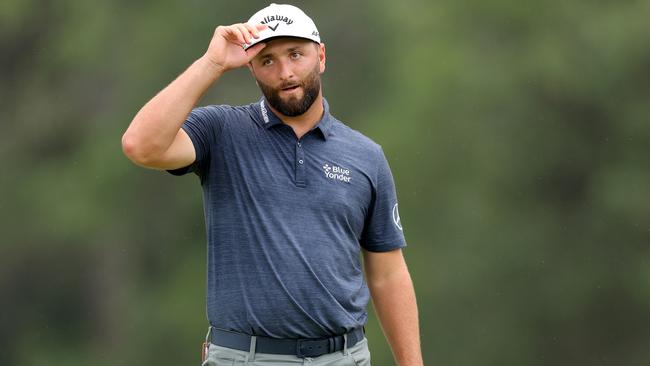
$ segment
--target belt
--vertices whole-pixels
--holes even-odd
[[[255,352],[272,354],[293,355],[301,358],[310,357],[317,357],[325,354],[343,350],[344,346],[344,335],[340,335],[327,338],[313,339],[285,339],[256,336]],[[215,345],[249,352],[251,343],[251,335],[212,327],[210,335],[210,342]],[[345,334],[348,348],[353,346],[364,338],[364,331],[363,327],[359,327]]]

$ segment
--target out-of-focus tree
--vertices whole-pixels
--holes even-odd
[[[395,176],[407,241],[405,252],[418,292],[424,353],[427,364],[638,365],[650,359],[650,270],[650,201],[645,197],[650,181],[650,110],[648,1],[533,3],[510,1],[379,2],[305,2],[299,5],[316,20],[327,47],[328,62],[323,84],[334,115],[383,145]],[[135,167],[121,155],[120,136],[139,107],[204,52],[215,26],[242,21],[264,4],[258,2],[146,1],[56,2],[5,0],[0,6],[0,252],[0,365],[198,364],[198,347],[204,331],[205,241],[199,181]],[[230,72],[204,97],[203,104],[243,104],[257,99],[259,93],[247,69]],[[374,316],[367,327],[375,365],[388,365],[393,361]]]

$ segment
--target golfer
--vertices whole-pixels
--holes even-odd
[[[202,185],[208,246],[207,309],[209,328],[203,365],[370,365],[370,354],[364,333],[370,296],[383,330],[398,365],[422,365],[416,301],[413,286],[401,250],[405,245],[394,183],[389,166],[380,146],[335,118],[322,94],[320,75],[325,71],[326,51],[314,22],[296,6],[272,4],[253,15],[246,23],[217,27],[206,53],[144,106],[133,119],[122,139],[124,154],[139,166],[166,170],[175,175],[196,173]],[[257,101],[244,106],[212,105],[195,108],[202,95],[229,70],[247,66],[264,96]]]

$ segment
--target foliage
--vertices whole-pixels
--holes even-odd
[[[316,19],[328,51],[324,89],[334,115],[383,145],[397,183],[402,219],[409,246],[405,251],[418,294],[424,355],[427,364],[464,365],[574,365],[638,365],[650,361],[650,264],[650,202],[646,196],[650,181],[650,126],[648,116],[650,55],[647,1],[578,1],[556,2],[478,1],[400,2],[380,0],[350,3],[305,1],[302,7]],[[198,364],[199,345],[205,330],[205,235],[198,181],[134,167],[121,153],[120,137],[137,109],[203,52],[216,25],[242,21],[264,4],[259,2],[145,1],[56,2],[5,0],[0,7],[0,162],[5,170],[0,176],[0,365]],[[238,104],[257,99],[259,93],[246,69],[227,74],[202,102]],[[375,365],[391,364],[391,356],[374,316],[367,327]]]

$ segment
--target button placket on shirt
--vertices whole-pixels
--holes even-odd
[[[305,154],[303,146],[304,145],[302,141],[297,141],[295,147],[295,169],[296,173],[295,178],[295,182],[298,187],[306,187],[305,170]]]

